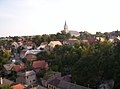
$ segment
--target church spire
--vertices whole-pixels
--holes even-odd
[[[65,33],[66,33],[70,32],[68,31],[68,27],[66,23],[66,22],[65,20],[64,29]]]
[[[65,25],[68,25],[66,23],[66,19],[65,21]]]

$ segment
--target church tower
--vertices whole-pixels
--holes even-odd
[[[66,33],[70,32],[68,30],[68,24],[67,26],[66,22],[65,20],[64,28],[64,32]]]

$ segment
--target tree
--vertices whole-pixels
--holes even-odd
[[[119,89],[120,85],[120,70],[119,72],[120,68],[120,41],[118,41],[114,43],[114,50],[113,48],[114,52],[114,58],[115,56],[114,66],[114,71],[115,69],[114,74],[115,85],[114,89]]]
[[[2,89],[13,89],[9,86],[4,86],[2,87],[0,88]]]
[[[74,65],[72,71],[73,82],[74,82],[81,85],[87,86],[89,84],[90,87],[94,89],[96,89],[97,88],[100,81],[108,80],[110,79],[114,79],[115,73],[116,75],[115,70],[114,61],[115,61],[113,53],[113,46],[112,44],[108,42],[103,42],[105,43],[98,42],[100,43],[89,45],[89,47],[83,46],[85,47],[81,48],[83,52],[82,51],[82,56]],[[88,55],[85,55],[86,54]]]
[[[11,51],[7,50],[2,51],[4,52],[3,55],[5,58],[9,58],[11,54]]]
[[[13,36],[15,37],[12,37],[15,42],[18,42],[19,41],[19,37],[17,36]]]
[[[96,32],[96,36],[99,36],[97,37],[102,36],[102,33],[100,32]]]
[[[0,52],[0,61],[2,65],[6,63],[8,59],[8,58],[10,55],[10,53],[2,50]]]
[[[24,49],[26,49],[22,46],[19,46],[17,49],[18,54],[19,53]]]
[[[50,35],[45,34],[43,36],[42,34],[41,40],[42,38],[42,42],[50,42]]]
[[[32,42],[34,42],[38,47],[40,45],[41,41],[41,36],[40,35],[36,35],[33,39],[32,37]]]

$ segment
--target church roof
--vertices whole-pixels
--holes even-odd
[[[70,36],[79,36],[81,34],[77,31],[74,31],[72,30],[68,32],[72,35]]]

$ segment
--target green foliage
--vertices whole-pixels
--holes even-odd
[[[13,89],[9,86],[4,86],[2,87],[0,88],[2,89]]]
[[[38,47],[40,45],[41,41],[40,42],[41,36],[40,35],[36,35],[33,39],[32,37],[32,42],[34,42]]]
[[[78,60],[79,60],[80,56],[81,58],[81,52],[80,54],[81,50],[79,46],[81,45],[73,47],[72,47],[68,45],[64,45],[62,46],[56,46],[54,50],[51,52],[49,51],[41,52],[37,55],[38,59],[46,60],[49,64],[50,68],[55,71],[61,71],[63,75],[66,74],[70,74],[71,72],[72,65]]]
[[[8,79],[14,81],[15,83],[17,76],[16,72],[12,71],[8,76]]]
[[[69,34],[61,33],[56,33],[58,34],[45,35],[47,34],[41,35],[43,36],[37,35],[31,40],[38,46],[43,42],[48,42],[48,43],[52,40],[58,40],[62,41],[71,37],[72,36],[68,33]]]
[[[87,32],[80,33],[80,36],[77,38],[81,39],[85,39],[91,37],[93,37],[93,35]]]
[[[46,73],[45,73],[43,78],[47,80],[47,79],[55,74],[56,74],[56,72],[51,70],[52,69],[48,70],[47,69]]]
[[[0,61],[3,65],[4,64],[6,63],[8,59],[3,57],[0,57]]]
[[[0,53],[0,61],[1,65],[0,63],[0,68],[2,68],[2,64],[3,65],[7,62],[9,57],[11,53],[11,52],[4,50],[5,51],[1,50]]]
[[[26,49],[22,46],[20,46],[17,48],[17,52],[20,53],[22,51],[20,50]]]
[[[33,68],[31,66],[32,62],[28,61],[25,57],[23,60],[24,64],[25,62],[25,67],[27,70],[31,70]]]
[[[0,41],[0,46],[11,45],[12,41]]]
[[[11,51],[9,50],[5,50],[3,51],[3,55],[5,58],[9,58],[11,54]]]
[[[41,70],[40,72],[36,74],[37,78],[43,78],[45,76],[46,70]]]
[[[38,54],[39,59],[41,58],[46,59],[46,60],[49,64],[50,68],[55,71],[58,71],[62,73],[62,75],[71,74],[72,76],[72,82],[85,86],[88,86],[88,83],[91,88],[96,89],[100,83],[102,81],[112,79],[115,81],[115,89],[119,89],[120,85],[120,48],[120,42],[118,41],[117,41],[113,44],[107,41],[103,42],[97,42],[93,44],[89,44],[85,45],[75,44],[74,46],[66,45],[60,46],[56,46],[52,52],[48,51],[49,52],[43,52]]]
[[[20,41],[19,40],[19,37],[18,36],[15,36],[11,38],[16,42]]]
[[[111,43],[107,42],[102,43],[98,42],[98,43],[91,45],[88,46],[90,47],[83,46],[82,49],[82,56],[79,61],[76,62],[74,66],[72,72],[73,70],[72,74],[73,78],[73,82],[77,82],[75,83],[80,84],[86,86],[87,86],[89,83],[90,87],[94,88],[96,86],[97,88],[97,85],[100,81],[105,80],[113,79],[114,77],[114,66],[115,68],[114,63],[115,59],[114,58],[113,45]],[[79,76],[79,80],[78,78]]]

